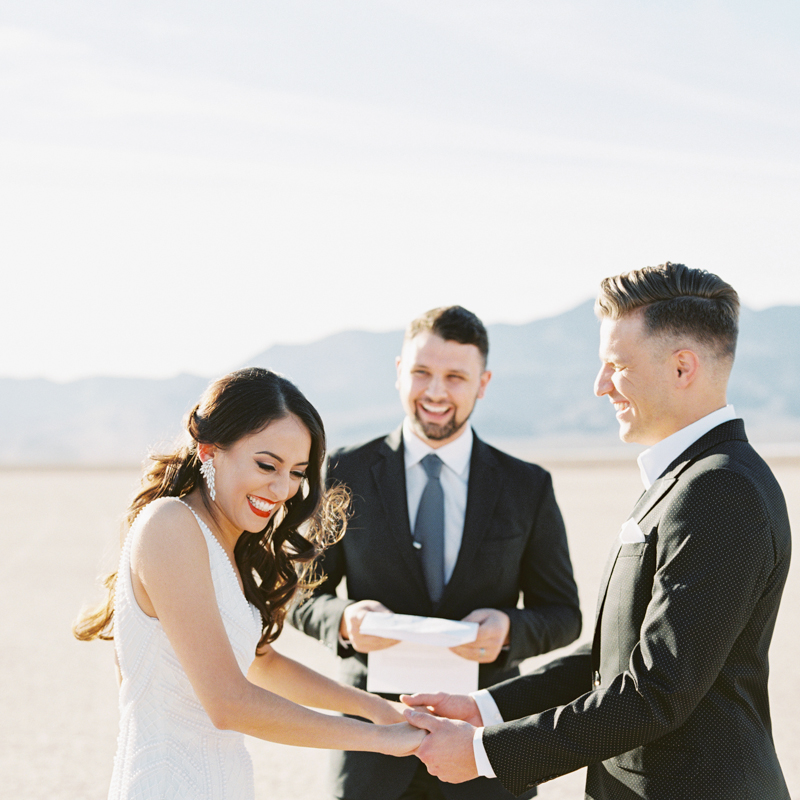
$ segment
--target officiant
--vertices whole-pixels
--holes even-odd
[[[483,688],[517,675],[520,661],[572,643],[580,633],[581,615],[563,521],[556,502],[550,475],[543,468],[508,455],[480,440],[468,423],[476,402],[484,396],[492,376],[487,367],[489,344],[485,327],[475,315],[458,305],[431,310],[409,323],[397,362],[397,386],[405,415],[402,425],[386,437],[332,453],[328,461],[327,483],[346,485],[352,494],[353,513],[344,539],[326,551],[321,566],[326,578],[310,599],[291,612],[292,625],[328,644],[342,659],[342,681],[363,688],[367,685],[367,654],[395,646],[396,640],[361,633],[361,624],[367,612],[391,613],[477,622],[477,638],[450,649],[459,657],[479,664],[479,686]],[[400,759],[362,752],[335,753],[333,797],[343,800],[509,800],[512,796],[497,781],[481,778],[457,785],[439,782],[414,756]],[[337,597],[336,587],[345,579],[348,598]]]

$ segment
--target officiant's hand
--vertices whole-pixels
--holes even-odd
[[[461,620],[467,622],[477,622],[479,626],[477,636],[473,642],[450,648],[452,652],[466,659],[483,663],[493,663],[499,655],[503,646],[510,643],[510,618],[506,613],[498,609],[476,609]]]
[[[477,704],[473,697],[466,695],[452,695],[441,692],[433,694],[419,693],[412,695],[401,695],[401,702],[417,711],[433,714],[440,717],[464,721],[475,727],[483,726],[483,720]]]
[[[398,640],[361,634],[360,627],[366,612],[392,613],[389,609],[379,602],[374,600],[361,600],[346,607],[342,616],[340,624],[340,634],[342,638],[349,641],[352,646],[357,652],[364,653],[388,648],[398,643]]]

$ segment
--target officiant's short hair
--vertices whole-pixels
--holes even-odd
[[[458,305],[444,307],[440,307],[429,310],[409,323],[405,333],[404,342],[409,341],[421,333],[428,332],[432,333],[447,341],[453,341],[464,344],[470,344],[476,346],[480,352],[485,365],[488,358],[489,344],[487,331],[481,320],[472,312]]]

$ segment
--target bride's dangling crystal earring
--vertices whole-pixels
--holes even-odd
[[[210,498],[213,502],[216,496],[215,485],[215,468],[213,462],[213,458],[209,458],[200,466],[200,471],[207,483]]]

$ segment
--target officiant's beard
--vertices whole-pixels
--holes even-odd
[[[439,441],[448,439],[456,435],[466,424],[470,418],[471,414],[462,420],[458,420],[455,415],[447,422],[443,424],[422,421],[416,413],[412,419],[413,425],[417,432],[430,441]]]

